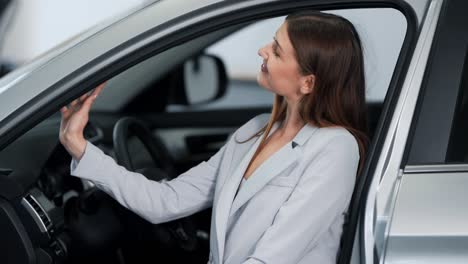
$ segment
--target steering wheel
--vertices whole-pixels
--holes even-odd
[[[115,125],[113,131],[113,142],[117,163],[125,167],[127,170],[139,172],[150,180],[158,181],[163,180],[170,180],[177,176],[173,161],[167,149],[161,139],[153,135],[143,122],[135,118],[129,117],[123,117]],[[190,217],[188,217],[157,225],[151,224],[129,210],[125,209],[126,218],[131,226],[139,226],[143,221],[152,230],[151,235],[153,239],[163,244],[175,244],[187,251],[194,251],[198,245],[195,226]],[[139,139],[149,154],[154,167],[146,168],[137,168],[129,152],[129,140],[133,137]]]

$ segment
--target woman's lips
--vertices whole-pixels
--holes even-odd
[[[267,66],[266,68],[266,64],[264,61],[261,66],[261,71],[265,73],[269,72],[268,71]]]

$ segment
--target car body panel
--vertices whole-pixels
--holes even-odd
[[[468,183],[466,159],[466,141],[464,107],[466,88],[466,51],[467,35],[464,29],[467,22],[464,10],[468,7],[466,1],[443,1],[435,35],[431,43],[430,58],[426,64],[423,80],[419,86],[421,91],[418,95],[414,118],[406,142],[399,142],[405,145],[405,153],[395,180],[393,192],[386,209],[389,222],[384,235],[386,243],[380,263],[467,263],[468,231],[465,224],[468,220],[466,187]]]
[[[432,172],[415,172],[418,166],[413,166],[411,173],[405,172],[402,176],[388,237],[385,259],[385,263],[400,263],[404,262],[419,263],[466,263],[468,259],[468,227],[466,223],[468,219],[468,193],[466,189],[468,182],[468,174],[465,167],[465,171],[442,172],[436,173]],[[443,166],[439,166],[439,171],[448,170]]]

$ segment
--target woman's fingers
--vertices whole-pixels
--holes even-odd
[[[60,110],[60,111],[62,115],[62,119],[66,120],[72,116],[79,115],[77,116],[83,115],[87,116],[94,101],[104,87],[106,83],[102,83],[102,84],[98,86],[92,91],[84,94],[78,98],[74,100],[67,106],[63,106]]]
[[[62,117],[66,117],[64,116],[67,115],[68,111],[68,108],[65,106],[63,106],[60,110],[60,111],[62,115]]]
[[[97,97],[104,87],[105,85],[105,83],[103,83],[95,88],[92,92],[91,94],[87,95],[87,96],[82,103],[81,108],[77,111],[83,111],[87,113],[89,113],[91,107]]]
[[[72,107],[74,107],[80,103],[80,100],[78,99],[76,99],[72,101],[69,105]]]
[[[103,89],[105,87],[106,83],[107,82],[105,82],[101,84],[95,88],[91,95],[93,97],[97,97]]]
[[[60,109],[60,111],[62,115],[62,119],[68,119],[70,115],[70,111],[71,112],[69,108],[70,107],[64,106]]]
[[[104,83],[100,85],[92,91],[84,94],[82,95],[78,98],[72,101],[63,111],[69,110],[73,110],[74,112],[79,111],[82,107],[82,106],[86,101],[88,99],[91,97],[97,97],[97,96],[103,88],[105,84],[106,83]]]
[[[96,98],[94,95],[92,95],[87,98],[86,99],[83,103],[80,110],[78,111],[85,111],[83,112],[89,113],[91,107],[93,103]]]
[[[86,93],[80,97],[79,100],[81,102],[83,102],[89,95],[90,94]]]
[[[62,116],[60,126],[60,132],[59,136],[61,141],[64,146],[68,150],[73,148],[69,146],[73,146],[76,142],[76,139],[79,139],[83,137],[83,131],[85,126],[88,121],[90,108],[98,95],[102,90],[105,84],[105,82],[97,87],[91,92],[89,92],[72,101],[68,106],[63,106],[60,110]]]

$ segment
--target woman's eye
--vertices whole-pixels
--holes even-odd
[[[275,57],[279,57],[279,56],[276,45],[274,45],[273,48],[273,53]]]

